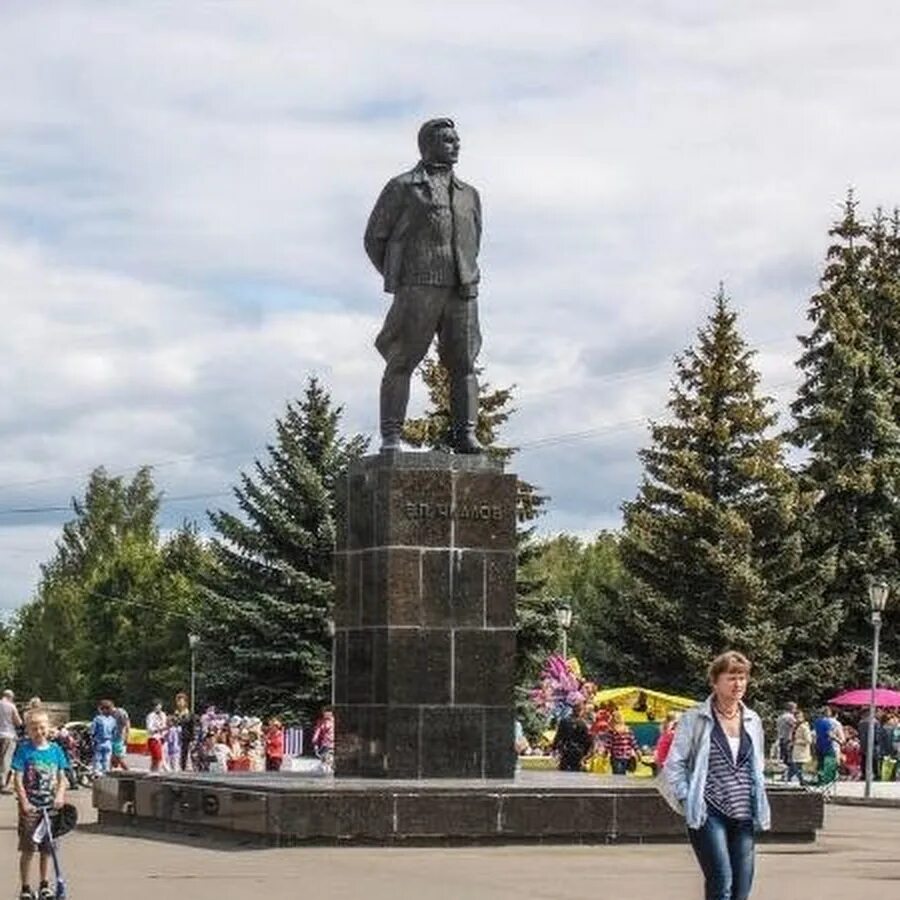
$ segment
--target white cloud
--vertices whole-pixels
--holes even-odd
[[[555,497],[547,527],[580,529],[617,520],[617,504],[634,491],[643,418],[662,413],[671,355],[689,343],[721,278],[741,311],[745,332],[760,343],[765,384],[785,405],[794,377],[792,335],[803,328],[803,304],[817,277],[828,224],[850,182],[868,207],[900,201],[895,148],[900,145],[898,27],[878,4],[739,2],[544,3],[533,0],[336,4],[324,2],[8,3],[0,9],[0,78],[7,87],[0,110],[0,351],[0,426],[6,449],[0,464],[0,509],[65,501],[91,466],[132,467],[144,461],[182,459],[159,470],[160,481],[173,495],[223,490],[266,438],[274,417],[312,369],[323,374],[356,429],[374,424],[379,362],[370,342],[386,303],[360,246],[365,219],[382,182],[414,161],[414,130],[426,115],[452,114],[464,138],[460,174],[482,190],[486,214],[483,360],[492,383],[519,385],[519,413],[509,432],[516,442],[593,429],[591,437],[526,447],[516,466]],[[27,595],[31,576],[14,567],[0,603],[14,604]],[[0,516],[0,539],[22,547],[16,516]]]

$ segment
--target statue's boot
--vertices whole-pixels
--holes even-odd
[[[477,439],[476,434],[478,407],[478,388],[476,376],[473,374],[454,380],[451,386],[450,407],[452,426],[450,444],[455,453],[468,454],[480,454],[484,452],[484,448]]]
[[[382,439],[381,452],[395,452],[402,449],[402,430],[409,398],[409,375],[396,374],[386,371],[381,382],[380,399],[380,430]]]
[[[452,439],[452,448],[456,453],[465,454],[481,454],[485,452],[485,448],[481,445],[476,436],[476,430],[474,421],[455,427]]]
[[[382,425],[382,440],[380,452],[385,453],[401,451],[402,447],[401,431],[387,430]]]

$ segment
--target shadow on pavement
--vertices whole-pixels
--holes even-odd
[[[107,825],[102,826],[95,822],[78,826],[77,833],[95,836],[115,838],[127,838],[158,843],[175,844],[201,849],[229,852],[272,849],[272,845],[264,841],[243,836],[239,838],[223,830],[222,835],[198,834],[187,831],[171,830],[150,831],[123,825],[119,826]]]

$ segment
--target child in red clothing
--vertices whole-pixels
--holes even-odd
[[[665,762],[673,742],[678,719],[678,714],[670,711],[667,715],[662,732],[659,737],[654,752],[654,763],[657,772],[661,770]]]
[[[862,775],[862,758],[861,745],[857,733],[854,729],[848,728],[847,730],[848,734],[847,738],[841,749],[841,760],[844,771],[848,777],[854,780],[860,779]]]
[[[278,718],[271,718],[264,731],[265,741],[265,763],[266,771],[280,771],[284,755],[284,732],[282,724]]]
[[[607,703],[596,710],[590,730],[590,734],[594,737],[601,735],[605,735],[609,729],[612,714],[615,709],[615,705]]]
[[[316,756],[327,765],[331,758],[334,748],[334,718],[333,711],[326,707],[317,723],[313,734],[312,741]]]

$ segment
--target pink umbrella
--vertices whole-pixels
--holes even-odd
[[[871,690],[867,688],[862,688],[843,692],[827,702],[839,706],[869,706],[871,698]],[[883,707],[900,707],[900,691],[884,688],[876,688],[875,693],[875,705]]]

